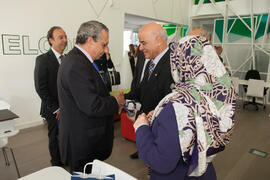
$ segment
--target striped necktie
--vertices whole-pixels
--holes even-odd
[[[150,78],[151,75],[154,70],[155,64],[153,61],[154,60],[149,60],[151,61],[149,67],[149,74],[148,78]]]
[[[64,55],[61,55],[59,56],[60,62],[61,63],[64,57]]]

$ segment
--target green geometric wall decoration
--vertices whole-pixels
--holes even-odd
[[[185,27],[183,28],[184,30],[182,37],[186,36],[187,35],[188,27]]]
[[[203,4],[204,3],[211,3],[211,1],[209,0],[204,0]],[[193,4],[197,5],[199,2],[199,0],[195,0],[195,3]],[[215,2],[221,2],[226,0],[215,0]]]
[[[262,18],[260,23],[259,26],[258,30],[256,34],[255,39],[257,39],[263,36],[265,31],[266,24],[267,22],[268,14],[264,14],[263,16],[262,14]],[[270,31],[270,22],[268,28],[267,33],[269,33]],[[258,19],[260,19],[261,15],[258,15]]]
[[[243,37],[251,37],[251,32],[247,26],[239,19],[231,18],[232,19],[228,19],[228,24],[227,33],[230,28],[231,28],[231,29],[230,33],[238,35],[241,35],[239,36],[233,36],[235,37],[231,39],[237,40],[239,38],[235,39],[237,37],[245,36]],[[268,16],[268,14],[265,14],[261,15],[254,15],[254,27],[258,27],[259,26],[258,30],[255,36],[255,39],[257,39],[263,36],[264,34],[265,29]],[[223,27],[224,23],[222,19],[218,19],[216,20],[215,21],[215,32],[220,42],[224,41],[223,40]],[[251,25],[251,21],[250,17],[242,17],[243,21],[250,27]],[[269,34],[270,30],[270,22],[267,31]],[[262,15],[261,22],[259,22],[259,20]],[[234,22],[232,29],[231,27]]]
[[[215,32],[220,42],[223,42],[223,23],[224,25],[223,20],[216,20],[215,23]]]
[[[177,26],[174,24],[169,24],[167,25],[163,25],[163,27],[166,31],[168,36],[169,36],[175,33]]]
[[[251,32],[245,24],[239,19],[238,18],[235,22],[234,26],[232,28],[230,33],[238,34],[246,37],[251,37]],[[251,19],[249,18],[243,18],[243,20],[250,28],[251,24]],[[254,23],[256,20],[256,18],[254,18]]]

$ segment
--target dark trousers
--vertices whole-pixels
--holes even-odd
[[[59,150],[58,133],[58,127],[57,120],[55,114],[50,114],[45,117],[45,118],[48,124],[48,128],[49,146],[49,150],[51,158],[51,164],[54,166],[61,166],[62,164]]]

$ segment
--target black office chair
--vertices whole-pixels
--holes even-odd
[[[260,80],[261,80],[261,79],[259,71],[255,70],[252,69],[252,70],[247,71],[245,78],[245,80],[253,79]],[[257,103],[256,100],[256,99],[254,96],[252,102],[246,101],[248,102],[244,102],[243,106],[244,110],[247,104],[248,105],[250,104],[255,106],[257,111],[258,109],[258,105],[263,105],[264,110],[265,109],[265,105]],[[243,85],[244,89],[245,94],[247,91],[248,86],[247,85]],[[266,95],[268,88],[264,88],[264,95]]]

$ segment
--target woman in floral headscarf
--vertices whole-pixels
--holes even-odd
[[[210,44],[208,40],[203,37],[197,36],[188,36],[183,38],[178,42],[171,45],[171,70],[175,83],[175,90],[164,98],[155,109],[154,114],[148,120],[145,114],[140,115],[134,124],[136,132],[136,142],[139,153],[139,157],[152,169],[151,174],[151,180],[171,180],[196,179],[215,180],[216,176],[214,168],[211,162],[213,158],[218,152],[222,151],[229,142],[234,123],[235,99],[235,93],[230,80],[229,76],[214,49]]]

